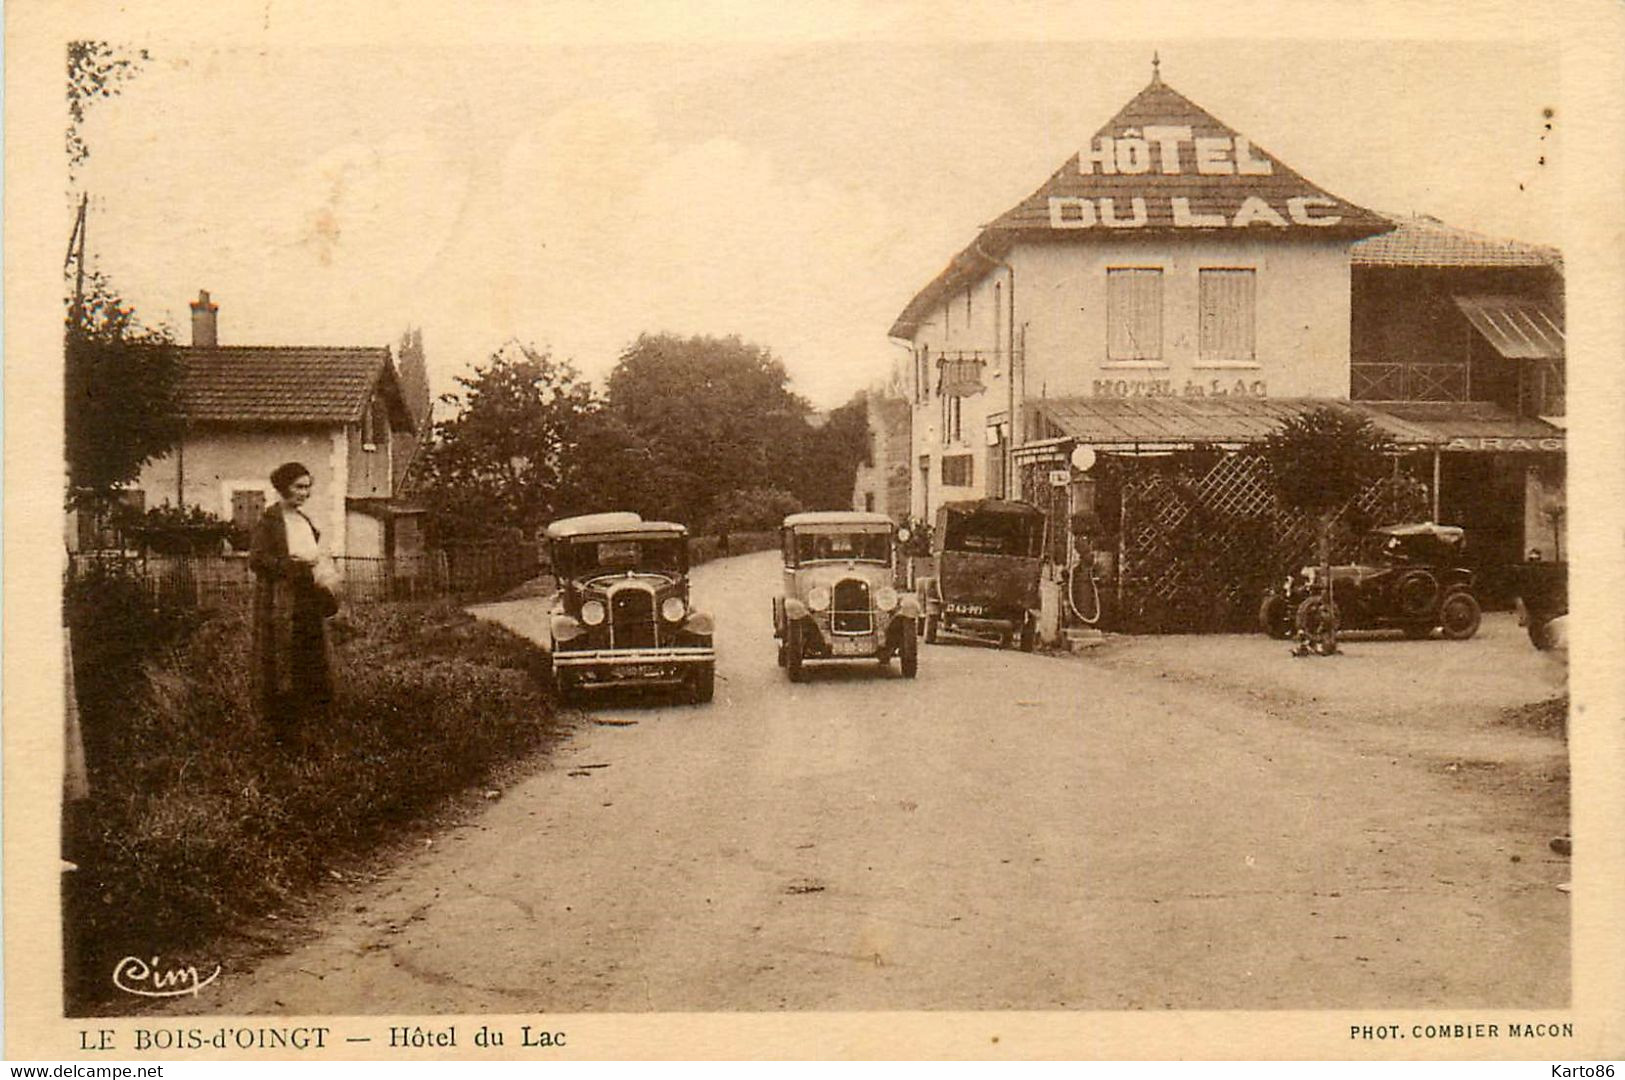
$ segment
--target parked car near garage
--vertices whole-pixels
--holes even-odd
[[[1463,640],[1474,636],[1481,622],[1481,610],[1473,591],[1473,573],[1463,565],[1466,537],[1460,527],[1422,523],[1384,526],[1371,531],[1362,539],[1356,563],[1331,566],[1332,605],[1327,607],[1320,566],[1304,566],[1264,597],[1260,610],[1261,625],[1273,637],[1286,638],[1296,630],[1312,633],[1330,620],[1336,629],[1397,628],[1412,637],[1427,637],[1437,628],[1446,639]]]
[[[897,549],[892,520],[874,512],[818,511],[790,515],[782,523],[783,586],[772,604],[774,635],[779,642],[778,660],[792,682],[802,681],[807,660],[871,658],[886,666],[895,654],[904,677],[917,676],[919,606],[914,596],[896,588]]]
[[[711,701],[714,691],[713,618],[691,606],[688,572],[688,532],[682,524],[644,520],[632,512],[611,512],[567,518],[551,523],[544,534],[558,586],[548,624],[552,676],[560,698],[569,699],[584,691],[627,685],[661,685],[685,689],[693,702]]]
[[[927,573],[914,582],[925,619],[925,640],[935,642],[940,631],[958,632],[993,640],[1005,647],[1016,642],[1024,652],[1033,650],[1037,634],[1044,514],[1035,507],[1015,500],[983,499],[947,503],[940,507],[932,539],[932,561]]]

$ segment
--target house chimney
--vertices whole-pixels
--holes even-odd
[[[217,319],[218,305],[211,302],[208,290],[200,290],[197,300],[190,304],[192,319],[192,347],[212,349],[218,347],[218,330]]]

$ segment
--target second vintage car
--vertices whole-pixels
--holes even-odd
[[[1420,523],[1384,526],[1372,530],[1362,538],[1356,563],[1331,566],[1332,605],[1327,607],[1320,566],[1306,566],[1286,579],[1281,588],[1267,592],[1260,609],[1261,626],[1271,637],[1288,638],[1295,630],[1314,635],[1330,621],[1333,629],[1398,628],[1410,637],[1426,637],[1437,627],[1445,638],[1463,641],[1478,632],[1482,612],[1473,592],[1473,573],[1464,566],[1465,537],[1460,527]]]
[[[802,681],[806,660],[873,658],[885,666],[895,654],[904,677],[915,678],[918,664],[918,601],[895,586],[896,556],[893,522],[881,513],[820,511],[794,514],[785,519],[782,526],[783,588],[772,604],[774,635],[779,641],[778,658],[792,682]]]
[[[930,570],[915,581],[924,615],[926,642],[935,643],[941,630],[993,640],[1003,648],[1013,643],[1029,653],[1034,649],[1037,635],[1044,513],[1025,502],[997,499],[948,502],[940,506],[933,534]]]
[[[687,529],[678,523],[645,521],[632,512],[610,512],[562,519],[549,525],[545,534],[558,587],[548,621],[548,648],[555,687],[561,698],[570,699],[582,691],[628,685],[661,685],[685,689],[693,702],[711,701],[714,691],[713,621],[710,615],[693,609],[689,595]]]

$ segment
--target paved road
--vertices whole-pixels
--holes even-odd
[[[917,681],[873,665],[813,666],[809,683],[791,686],[775,664],[768,602],[778,574],[773,553],[713,563],[696,573],[696,597],[719,614],[718,698],[706,708],[621,701],[595,710],[549,766],[336,910],[314,941],[245,975],[222,975],[220,993],[194,1007],[213,1012],[432,1012],[1132,1008],[1161,1009],[1563,1005],[1568,999],[1568,900],[1551,885],[1567,871],[1529,853],[1549,822],[1512,837],[1500,797],[1348,736],[1282,720],[1245,695],[1166,677],[1150,666],[943,645],[924,648]],[[521,631],[534,626],[540,605],[525,601],[482,612]]]

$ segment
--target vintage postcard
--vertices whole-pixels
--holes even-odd
[[[707,1057],[1605,1059],[1623,1054],[1621,552],[1622,14],[1605,4],[1482,7],[1456,16],[1415,5],[714,5],[169,4],[17,3],[6,20],[5,1057],[86,1061]]]

